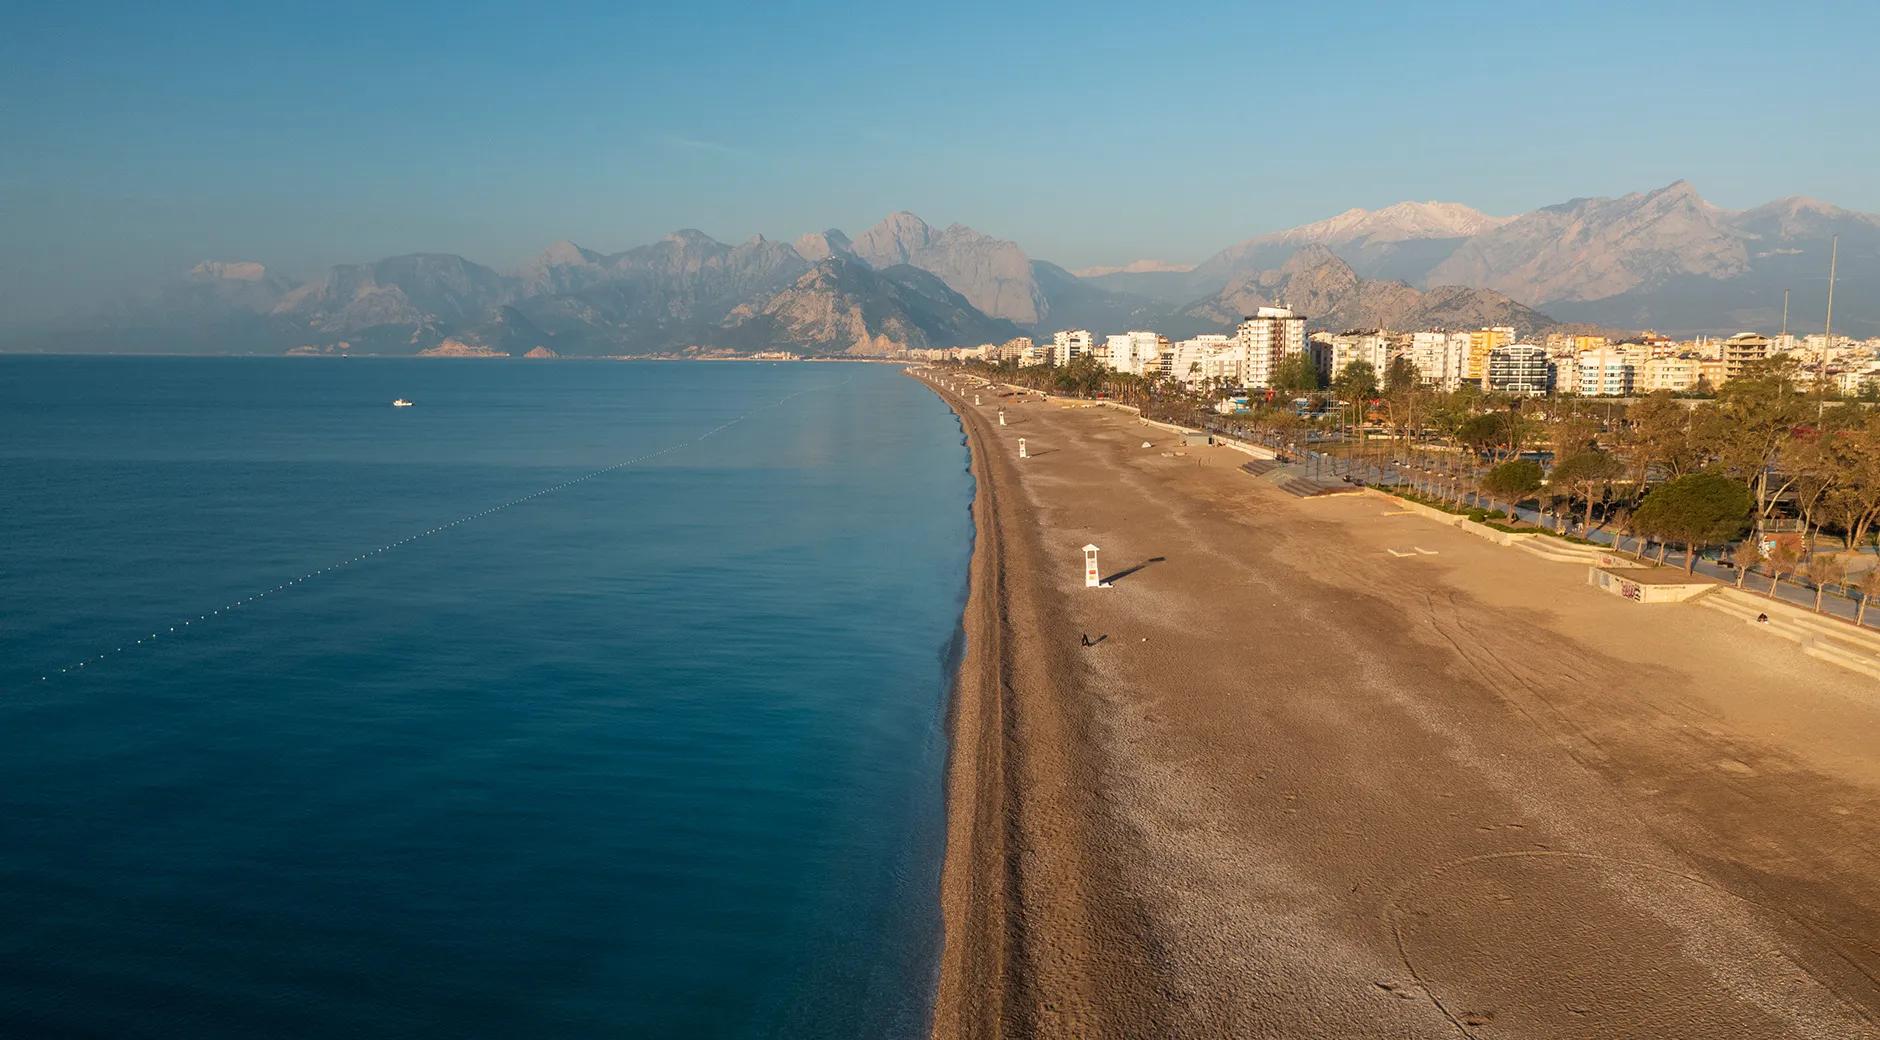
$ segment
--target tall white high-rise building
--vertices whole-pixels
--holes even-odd
[[[1167,338],[1151,331],[1133,330],[1127,333],[1110,335],[1106,338],[1107,364],[1115,370],[1135,375],[1144,375],[1159,370],[1159,358],[1168,348]]]
[[[1091,353],[1093,348],[1093,335],[1087,330],[1061,330],[1054,333],[1052,350],[1053,364],[1060,366],[1064,366],[1077,359]]]
[[[1412,333],[1407,357],[1416,368],[1422,381],[1445,391],[1455,390],[1463,382],[1471,347],[1471,336],[1467,333],[1429,331]]]
[[[1284,307],[1260,307],[1255,315],[1245,318],[1236,328],[1235,343],[1245,351],[1245,385],[1250,388],[1271,387],[1273,376],[1282,360],[1305,353],[1305,318]]]

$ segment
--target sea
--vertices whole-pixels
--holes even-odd
[[[971,479],[958,420],[915,380],[884,364],[0,356],[0,1037],[913,1037],[926,1031],[937,973],[946,709],[971,551]]]

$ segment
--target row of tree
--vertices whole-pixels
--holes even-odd
[[[1468,386],[1449,392],[1426,387],[1400,358],[1380,380],[1368,364],[1353,363],[1323,390],[1307,358],[1289,358],[1271,392],[1253,392],[1250,410],[1223,420],[1213,408],[1232,388],[1120,373],[1090,358],[1059,367],[972,366],[1002,381],[1063,394],[1116,399],[1142,408],[1150,416],[1193,425],[1229,425],[1242,435],[1279,445],[1329,447],[1352,464],[1389,468],[1426,494],[1463,504],[1478,497],[1492,504],[1536,501],[1565,529],[1610,528],[1619,541],[1631,535],[1699,548],[1727,543],[1755,531],[1759,554],[1768,537],[1792,532],[1800,556],[1788,573],[1802,573],[1823,539],[1836,539],[1849,552],[1871,545],[1880,529],[1880,410],[1813,392],[1789,359],[1765,361],[1720,387],[1714,400],[1678,399],[1664,392],[1626,401],[1507,397]],[[1303,410],[1294,403],[1302,395],[1312,402]]]

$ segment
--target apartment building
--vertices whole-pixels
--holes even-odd
[[[1469,334],[1431,331],[1412,333],[1406,356],[1415,367],[1422,381],[1445,391],[1453,391],[1463,382],[1472,339]]]
[[[1720,353],[1728,378],[1739,378],[1750,365],[1765,360],[1770,356],[1770,342],[1768,338],[1754,333],[1742,332],[1725,339],[1720,346]]]
[[[1487,366],[1487,387],[1492,391],[1522,396],[1538,397],[1546,395],[1551,388],[1550,363],[1546,350],[1537,344],[1517,343],[1495,347],[1490,353]]]
[[[1381,384],[1387,372],[1390,353],[1390,338],[1380,330],[1357,330],[1333,335],[1320,334],[1314,337],[1314,359],[1323,377],[1329,381],[1338,379],[1352,363],[1361,361],[1370,365],[1377,380]]]
[[[1578,379],[1579,393],[1583,396],[1628,396],[1634,391],[1637,371],[1626,352],[1610,347],[1580,354],[1578,358]]]
[[[1245,385],[1251,388],[1263,388],[1271,386],[1273,375],[1282,360],[1305,353],[1306,346],[1305,331],[1306,318],[1285,307],[1260,307],[1254,316],[1246,317],[1237,327],[1234,340],[1245,352]]]
[[[1058,366],[1064,366],[1093,352],[1094,338],[1089,330],[1061,330],[1053,334],[1052,357],[1053,363]]]
[[[1694,355],[1651,358],[1640,369],[1637,390],[1648,393],[1657,391],[1686,392],[1696,389],[1703,374],[1703,361]]]
[[[1481,384],[1485,381],[1490,354],[1495,347],[1509,345],[1514,342],[1515,332],[1512,327],[1498,326],[1481,328],[1470,332],[1470,348],[1463,375],[1464,381]]]
[[[1160,372],[1160,358],[1169,348],[1168,338],[1147,330],[1133,330],[1126,333],[1111,335],[1105,339],[1104,360],[1112,368],[1118,371],[1140,376]]]

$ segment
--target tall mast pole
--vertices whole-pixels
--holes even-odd
[[[1822,327],[1822,359],[1816,363],[1816,379],[1825,378],[1827,374],[1827,354],[1835,342],[1835,265],[1841,261],[1841,235],[1836,235],[1827,241],[1827,320]],[[1822,387],[1822,391],[1827,391],[1827,387]]]
[[[1821,409],[1825,411],[1825,372],[1827,357],[1832,341],[1832,316],[1834,291],[1838,258],[1838,234],[1831,237],[1831,253],[1830,276],[1827,295],[1826,317],[1824,327],[1824,341],[1817,363],[1817,389],[1821,402]]]
[[[1831,238],[1831,255],[1830,278],[1828,285],[1826,317],[1824,332],[1824,337],[1831,338],[1833,304],[1838,256],[1838,234]]]

